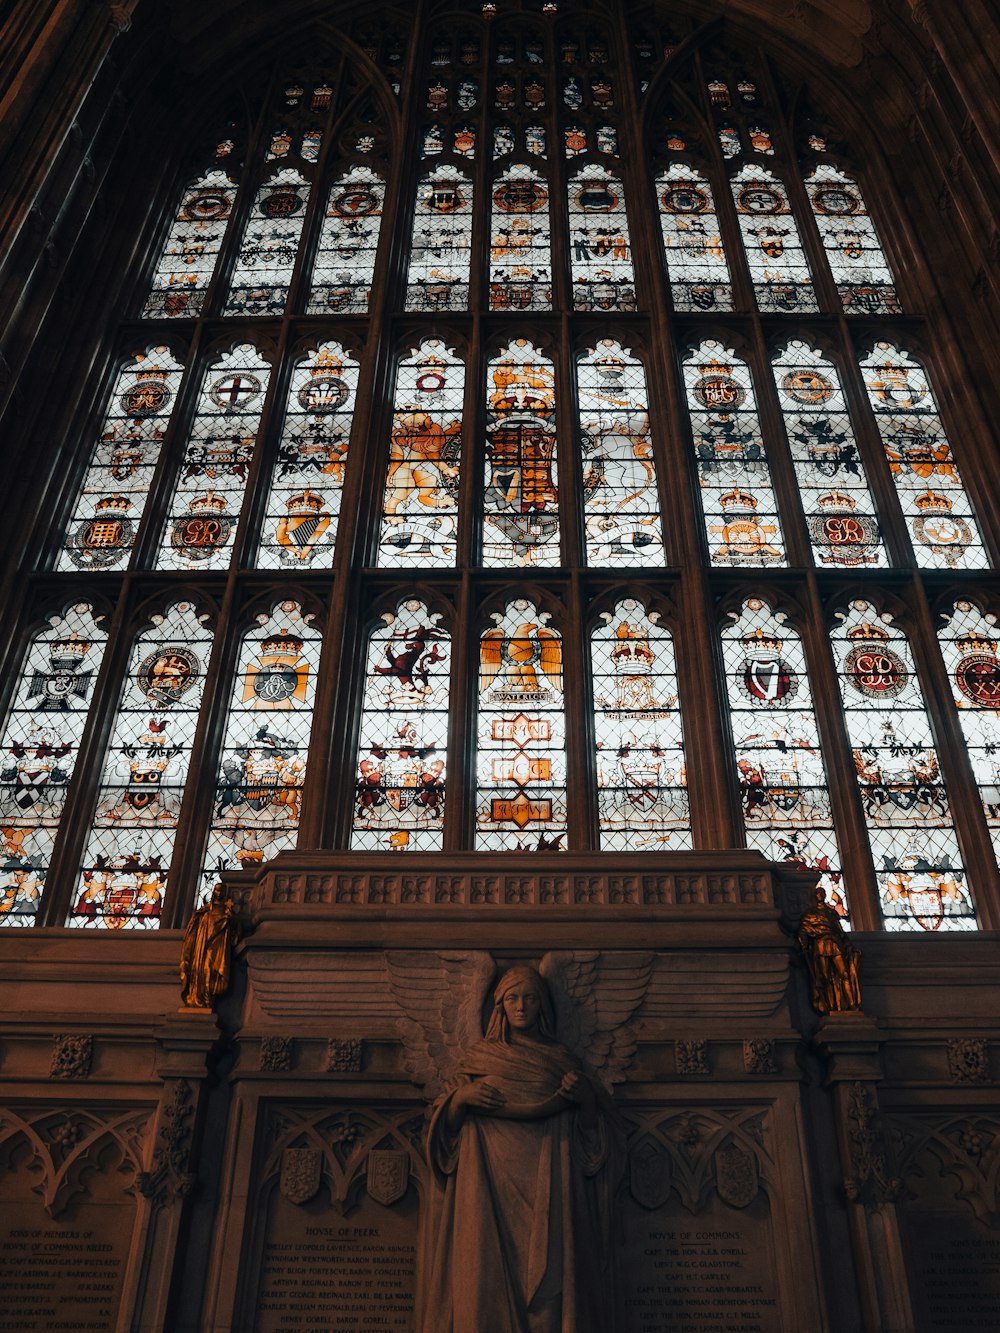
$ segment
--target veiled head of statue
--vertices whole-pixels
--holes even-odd
[[[537,1034],[548,1039],[554,1039],[556,1034],[555,1012],[549,985],[537,970],[529,965],[518,965],[505,972],[494,989],[493,1008],[486,1031],[486,1040],[508,1042],[512,1040],[511,1024],[505,1001],[518,994],[529,992],[537,996],[538,1008]]]

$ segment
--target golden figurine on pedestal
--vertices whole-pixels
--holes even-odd
[[[797,935],[810,974],[810,997],[814,1008],[822,1015],[856,1010],[861,1007],[861,954],[846,935],[837,911],[826,901],[822,887],[816,887],[816,906],[803,916]]]
[[[240,933],[240,924],[232,901],[224,898],[222,885],[217,885],[213,890],[210,900],[193,914],[183,937],[180,964],[181,993],[184,1007],[210,1009],[216,1000],[226,993],[230,984],[232,953]]]

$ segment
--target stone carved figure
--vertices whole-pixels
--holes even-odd
[[[605,1333],[612,1328],[611,1204],[623,1167],[620,1131],[609,1091],[621,1080],[636,1043],[628,1024],[646,993],[652,962],[650,954],[546,954],[539,967],[513,966],[491,990],[496,968],[488,954],[388,954],[393,991],[401,1007],[410,1071],[432,1101],[426,1148],[433,1195],[422,1211],[417,1333]],[[484,1036],[484,994],[490,997]]]
[[[848,938],[837,911],[826,902],[822,888],[816,888],[816,905],[803,916],[796,936],[809,970],[811,1003],[815,1009],[822,1015],[856,1010],[861,1007],[861,954]]]
[[[240,933],[240,925],[233,902],[223,897],[222,885],[216,885],[209,902],[195,911],[186,929],[182,942],[180,968],[182,1002],[185,1007],[210,1009],[216,1000],[226,993],[230,984],[232,954]]]

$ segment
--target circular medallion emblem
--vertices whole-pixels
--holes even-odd
[[[789,372],[782,378],[782,387],[785,393],[795,401],[808,406],[813,406],[827,402],[833,395],[834,387],[831,381],[819,372],[807,369],[797,369]]]
[[[358,216],[371,214],[377,211],[379,203],[377,196],[369,189],[361,187],[355,187],[343,191],[334,198],[331,203],[331,210],[335,213],[342,216]]]
[[[972,535],[969,527],[963,518],[944,512],[937,512],[928,514],[922,514],[913,520],[912,527],[916,538],[919,543],[932,549],[949,548],[954,551],[960,551],[971,545]]]
[[[282,189],[276,191],[260,202],[259,210],[262,215],[270,219],[280,219],[293,216],[303,208],[303,200],[294,190]]]
[[[530,182],[515,181],[502,184],[494,191],[493,198],[498,208],[506,212],[514,212],[531,213],[539,210],[546,204],[548,196],[546,190],[540,185]]]
[[[976,651],[963,656],[955,669],[954,678],[960,692],[976,706],[1000,711],[1000,660],[992,653]]]
[[[740,211],[761,215],[773,215],[784,211],[785,204],[781,194],[770,186],[760,183],[744,186],[737,195],[737,206]]]
[[[618,196],[602,182],[592,182],[584,185],[576,195],[577,202],[582,210],[590,212],[612,212],[619,202]]]
[[[349,386],[339,377],[322,375],[313,377],[299,391],[297,396],[300,407],[313,414],[321,414],[335,411],[345,403],[349,395]]]
[[[183,209],[183,215],[192,221],[207,221],[227,216],[230,208],[230,198],[219,190],[204,190],[198,192],[185,202]]]
[[[675,185],[665,191],[661,197],[661,201],[664,211],[677,214],[693,214],[710,211],[710,201],[708,195],[702,190],[690,185]]]
[[[852,566],[870,563],[878,536],[877,525],[871,517],[848,514],[815,515],[808,520],[810,534],[817,545],[824,548],[820,556],[824,562]]]
[[[743,405],[747,397],[745,389],[730,375],[719,373],[712,373],[699,378],[692,387],[692,392],[701,405],[710,411],[723,412],[737,409]]]
[[[119,401],[126,415],[133,418],[140,419],[157,414],[169,405],[172,395],[163,380],[139,380],[122,395]]]
[[[850,651],[844,663],[844,671],[851,685],[865,697],[877,700],[897,697],[906,687],[910,678],[905,664],[898,655],[881,644],[861,643]]]
[[[441,390],[445,384],[445,376],[439,371],[424,371],[416,378],[416,389],[422,393],[435,393]]]
[[[166,645],[157,648],[141,662],[136,675],[136,680],[139,690],[155,704],[170,704],[179,700],[196,682],[201,671],[200,661],[193,651],[186,646]]]
[[[228,412],[241,410],[250,404],[261,392],[262,386],[260,380],[255,376],[244,372],[222,376],[210,386],[209,395],[212,402],[217,406]]]
[[[836,186],[831,186],[818,189],[813,193],[813,202],[815,210],[821,214],[840,215],[847,215],[861,211],[860,206],[860,199],[850,191]]]
[[[780,656],[755,656],[746,662],[741,681],[745,691],[756,703],[772,707],[782,706],[790,702],[797,692],[798,684],[795,674]]]
[[[79,568],[99,569],[114,566],[131,546],[135,527],[129,519],[115,514],[97,516],[81,524],[69,541],[69,556]]]
[[[273,666],[257,672],[253,677],[252,686],[255,696],[263,702],[272,705],[283,703],[294,696],[298,687],[299,679],[297,671],[290,667]]]

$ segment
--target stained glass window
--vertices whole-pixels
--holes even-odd
[[[489,363],[487,391],[487,432],[482,563],[489,567],[553,566],[560,564],[556,447],[554,370],[550,361],[523,338],[514,341]]]
[[[901,310],[891,274],[877,233],[857,184],[841,172],[828,164],[820,164],[806,179],[805,184],[835,282],[846,310],[858,314],[899,314]]]
[[[975,779],[979,788],[995,854],[1000,861],[1000,659],[997,654],[998,642],[997,617],[992,613],[983,613],[974,603],[963,599],[955,602],[951,612],[944,615],[945,626],[940,630],[938,636]]]
[[[378,564],[415,568],[449,566],[455,563],[458,522],[458,501],[465,366],[441,340],[428,339],[398,365]]]
[[[924,700],[906,637],[887,616],[865,600],[855,600],[839,615],[833,638],[845,716],[866,823],[869,831],[885,928],[890,931],[975,929],[975,917]]]
[[[473,193],[470,180],[445,163],[421,179],[417,192],[407,285],[406,308],[411,311],[434,310],[463,310],[468,307]]]
[[[172,224],[152,280],[150,293],[142,313],[147,318],[194,316],[200,315],[231,215],[237,187],[223,171],[214,170],[196,179],[185,190],[175,219]]]
[[[373,851],[434,851],[442,847],[446,773],[450,659],[450,638],[439,617],[418,600],[401,600],[394,613],[383,614],[383,624],[373,631],[369,643],[359,747],[352,848]]]
[[[182,375],[182,368],[168,348],[160,346],[139,354],[121,370],[115,382],[94,453],[79,494],[56,566],[60,570],[99,570],[119,568],[128,563]]]
[[[4,858],[0,873],[0,926],[31,926],[39,908],[57,830],[61,820],[106,643],[106,628],[88,603],[78,603],[61,615],[51,616],[48,627],[33,638],[23,659],[0,743],[0,836]]]
[[[760,310],[766,312],[816,311],[817,307],[810,269],[784,185],[772,172],[757,165],[747,165],[733,177],[731,183],[747,260]]]
[[[97,805],[67,923],[72,926],[152,929],[158,927],[212,644],[212,631],[192,603],[178,602],[154,617],[135,640],[101,776]]]
[[[224,311],[226,315],[257,315],[283,312],[299,245],[310,188],[308,181],[293,169],[283,169],[261,187],[256,195],[236,263],[229,295]]]
[[[848,911],[825,768],[804,653],[799,634],[761,598],[748,598],[721,633],[734,753],[747,845],[772,860],[783,861],[818,871],[827,897],[844,917]]]
[[[477,830],[475,844],[477,850],[543,851],[563,849],[566,829],[566,767],[561,636],[548,625],[549,614],[537,611],[531,600],[514,599],[502,613],[493,613],[494,625],[483,632],[480,643]]]
[[[712,191],[708,181],[683,163],[675,163],[659,177],[656,184],[664,246],[674,306],[679,311],[702,310],[730,310],[732,306],[732,287]]]
[[[878,341],[860,364],[901,506],[911,534],[918,565],[929,568],[986,568],[989,564],[980,533],[928,381],[921,364],[888,342]]]
[[[660,567],[665,563],[649,417],[648,396],[642,363],[610,338],[603,340],[577,359],[579,417],[583,460],[583,486],[588,563],[597,566],[639,565]]]
[[[569,186],[569,216],[574,308],[581,311],[604,310],[633,311],[636,307],[635,281],[623,188],[618,179],[598,167],[586,167],[571,179]]]
[[[550,309],[552,301],[549,238],[549,192],[541,176],[526,165],[514,165],[498,179],[493,188],[490,261],[490,308],[494,310],[529,310]]]
[[[612,613],[604,612],[591,638],[597,774],[602,850],[633,851],[683,850],[692,846],[686,783],[686,769],[672,638],[655,612],[648,613],[641,602],[630,598],[619,601]]]
[[[381,223],[385,183],[375,172],[365,166],[357,166],[340,176],[332,186],[319,240],[307,313],[363,313],[368,311]]]
[[[301,363],[293,370],[276,463],[272,477],[258,559],[259,567],[292,569],[307,567],[328,568],[332,564],[358,379],[359,364],[336,342],[323,343],[314,355]]]
[[[314,698],[322,635],[298,603],[286,599],[262,616],[242,640],[217,778],[213,815],[199,892],[203,901],[208,898],[221,871],[252,867],[295,845],[306,773]]]
[[[712,564],[723,566],[761,566],[786,564],[783,541],[764,442],[757,413],[753,384],[748,367],[719,343],[709,339],[687,356],[684,372],[703,509]]]
[[[819,566],[886,566],[888,560],[838,371],[833,362],[801,340],[792,340],[773,360],[773,368],[814,555]]]
[[[270,368],[252,345],[242,344],[207,369],[181,467],[180,476],[171,500],[166,532],[161,544],[157,567],[164,569],[219,569],[228,566],[232,542],[245,494]]]

